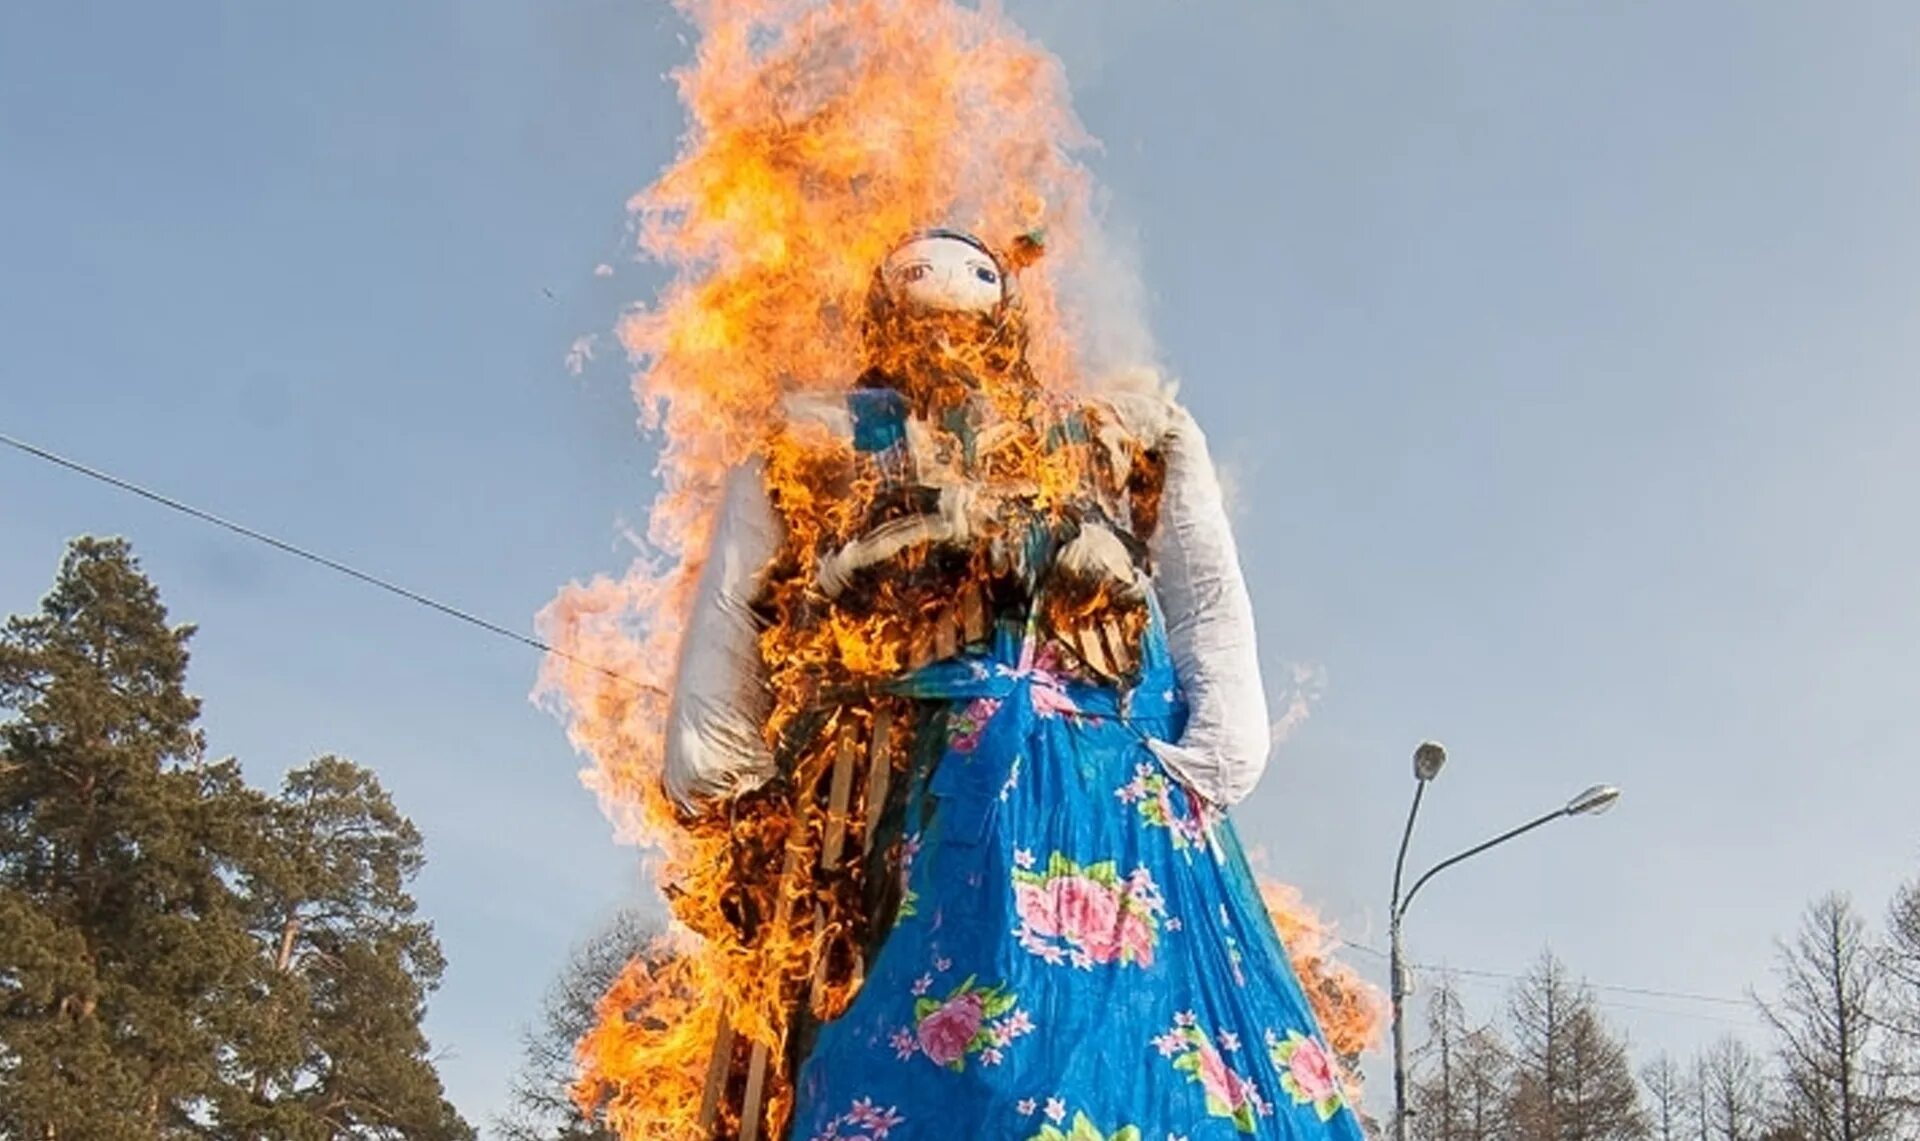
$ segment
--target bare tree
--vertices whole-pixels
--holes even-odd
[[[1920,879],[1914,879],[1898,888],[1889,909],[1886,936],[1880,955],[1887,992],[1884,1016],[1887,1032],[1887,1058],[1892,1095],[1906,1124],[1920,1120]]]
[[[1641,1068],[1640,1078],[1648,1097],[1651,1136],[1657,1141],[1689,1141],[1692,1114],[1689,1084],[1684,1070],[1666,1053],[1662,1052],[1651,1062]]]
[[[1495,1026],[1472,1024],[1452,978],[1442,974],[1428,1004],[1426,1041],[1416,1056],[1416,1072],[1410,1091],[1410,1133],[1419,1141],[1502,1141],[1506,1137],[1508,1088],[1511,1068],[1509,1053]]]
[[[1757,1054],[1739,1038],[1728,1035],[1716,1041],[1698,1061],[1701,1136],[1708,1141],[1759,1141],[1766,1129],[1766,1104],[1761,1062]]]
[[[1626,1048],[1599,1017],[1589,992],[1571,979],[1563,965],[1549,952],[1544,954],[1513,993],[1510,1006],[1514,1042],[1510,1110],[1514,1135],[1520,1141],[1637,1141],[1648,1134]]]
[[[1759,1004],[1776,1037],[1781,1070],[1782,1118],[1811,1141],[1878,1141],[1892,1136],[1894,1117],[1886,1055],[1881,1046],[1886,1018],[1885,960],[1875,953],[1863,922],[1844,895],[1831,893],[1811,905],[1793,942],[1779,944],[1780,997],[1777,1002]]]
[[[1461,1141],[1504,1141],[1512,1135],[1509,1111],[1512,1058],[1508,1048],[1495,1027],[1484,1026],[1469,1032],[1460,1044],[1457,1064],[1460,1086],[1459,1101],[1462,1130]]]
[[[637,910],[627,908],[578,946],[548,990],[538,1020],[522,1033],[522,1063],[510,1086],[508,1110],[492,1122],[492,1133],[503,1141],[616,1141],[615,1135],[601,1122],[584,1116],[568,1092],[578,1071],[574,1048],[597,1019],[596,1005],[629,961],[644,953],[660,931],[658,920]]]
[[[1538,961],[1510,998],[1510,1017],[1514,1030],[1515,1072],[1510,1107],[1518,1135],[1528,1141],[1558,1141],[1562,1091],[1566,1081],[1566,1041],[1571,1013],[1576,1001],[1575,989],[1562,964],[1548,952]]]
[[[1712,1119],[1709,1109],[1709,1085],[1706,1053],[1696,1054],[1692,1062],[1691,1073],[1687,1088],[1690,1103],[1693,1107],[1692,1122],[1696,1141],[1713,1141],[1711,1126]]]
[[[1459,1057],[1463,1039],[1469,1034],[1464,1007],[1451,978],[1441,973],[1427,1006],[1427,1039],[1416,1055],[1409,1097],[1409,1132],[1420,1141],[1466,1141],[1461,1121]]]

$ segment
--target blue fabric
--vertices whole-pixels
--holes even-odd
[[[863,452],[882,452],[904,441],[907,409],[904,397],[892,389],[870,387],[857,389],[848,394],[847,403],[852,417],[855,448]]]
[[[1016,1141],[1154,1141],[1240,1138],[1362,1140],[1362,1131],[1328,1072],[1329,1054],[1268,917],[1231,825],[1171,780],[1143,741],[1177,736],[1185,712],[1157,623],[1146,639],[1142,680],[1127,694],[1064,678],[1025,654],[1017,631],[1002,630],[990,652],[929,667],[897,685],[902,693],[948,703],[947,740],[931,773],[916,773],[906,821],[905,900],[860,992],[843,1016],[823,1026],[799,1077],[791,1137],[797,1141],[1012,1139]]]

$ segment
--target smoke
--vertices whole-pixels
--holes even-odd
[[[1085,372],[1085,387],[1096,392],[1146,392],[1171,394],[1172,384],[1164,373],[1149,321],[1149,302],[1138,230],[1117,217],[1109,199],[1102,198],[1090,212],[1086,232],[1074,258],[1059,271],[1063,310]]]
[[[571,375],[578,376],[582,374],[587,366],[594,358],[598,341],[598,334],[588,334],[576,338],[570,346],[564,360],[565,367]]]
[[[1296,662],[1285,665],[1286,677],[1271,705],[1279,710],[1270,723],[1270,741],[1275,748],[1290,738],[1310,716],[1313,707],[1323,698],[1327,681],[1324,666]]]

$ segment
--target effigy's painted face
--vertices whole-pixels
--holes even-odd
[[[1011,417],[1032,396],[1037,384],[1025,361],[1027,333],[1017,287],[990,249],[969,235],[935,229],[904,240],[877,266],[862,328],[868,381],[908,394],[921,416],[987,395],[1007,406],[1000,411]]]
[[[883,267],[883,276],[892,295],[915,308],[953,312],[991,312],[1005,298],[1005,281],[993,258],[970,243],[953,237],[931,236],[908,242],[888,257]]]

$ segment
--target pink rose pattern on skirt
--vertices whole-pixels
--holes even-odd
[[[1149,870],[1140,866],[1124,881],[1118,877],[1114,860],[1083,866],[1054,851],[1043,874],[1017,868],[1012,874],[1016,911],[1020,921],[1013,933],[1020,946],[1052,965],[1071,963],[1075,968],[1090,969],[1097,964],[1116,963],[1146,967],[1152,965],[1165,904]]]
[[[979,698],[956,710],[950,716],[949,733],[949,748],[960,753],[971,753],[978,747],[983,729],[1002,704],[997,698]]]
[[[1296,1103],[1312,1106],[1322,1121],[1330,1118],[1346,1103],[1331,1059],[1320,1043],[1295,1031],[1289,1031],[1284,1039],[1268,1030],[1266,1041],[1270,1058],[1282,1071],[1281,1086]]]
[[[1239,1052],[1239,1038],[1230,1032],[1219,1033],[1217,1040],[1199,1027],[1196,1015],[1190,1011],[1176,1014],[1173,1026],[1153,1041],[1160,1055],[1170,1059],[1174,1069],[1200,1085],[1204,1093],[1206,1110],[1210,1116],[1228,1119],[1242,1133],[1254,1133],[1257,1118],[1272,1115],[1272,1106],[1251,1080],[1229,1064],[1222,1051]]]
[[[932,984],[931,972],[915,982],[914,1026],[900,1028],[889,1039],[898,1059],[904,1061],[919,1054],[935,1065],[964,1072],[968,1058],[977,1055],[982,1065],[999,1065],[1004,1059],[1004,1051],[1016,1039],[1035,1030],[1031,1017],[1017,1006],[1017,997],[1001,985],[983,987],[970,975],[940,1000],[925,994]]]

